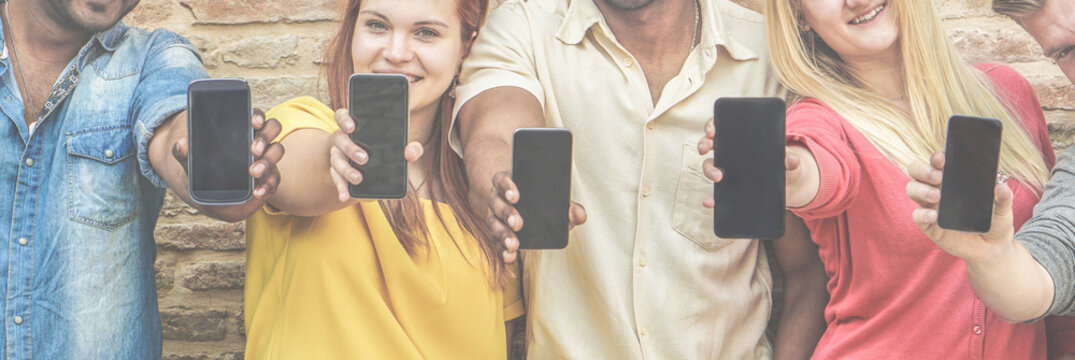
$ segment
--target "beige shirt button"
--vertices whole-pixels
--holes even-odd
[[[107,158],[111,158],[114,156],[114,152],[112,150],[108,149],[109,150],[105,150],[104,155]]]
[[[649,197],[651,193],[651,189],[649,186],[645,186],[643,187],[642,196],[645,197]]]
[[[712,51],[708,49],[707,49],[705,50],[704,51],[704,56],[707,58],[712,57]]]
[[[16,315],[13,320],[16,325],[21,325],[23,322],[23,317]]]
[[[646,336],[647,334],[647,332],[645,328],[640,328],[640,332],[639,330],[641,336]]]
[[[650,121],[647,125],[647,129],[649,129],[651,130],[655,128],[655,123],[654,121]]]
[[[634,63],[632,59],[630,58],[625,58],[623,61],[623,66],[628,67],[632,67]]]
[[[19,245],[20,245],[24,246],[28,244],[28,240],[24,237],[22,237],[17,240]]]
[[[640,255],[639,264],[641,267],[646,267],[647,265],[647,258],[645,254],[641,254],[643,255]]]
[[[27,158],[25,159],[25,163],[28,167],[32,167],[34,163],[33,159],[29,158]]]

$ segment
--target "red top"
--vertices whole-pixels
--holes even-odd
[[[787,111],[787,141],[807,146],[816,158],[820,172],[820,189],[814,200],[794,212],[803,218],[810,229],[829,278],[827,286],[831,298],[825,310],[828,326],[816,349],[814,359],[1044,359],[1046,355],[1045,328],[1041,321],[1031,324],[1009,324],[994,315],[975,295],[967,279],[964,262],[938,248],[914,223],[911,214],[918,206],[904,194],[910,177],[881,153],[845,119],[819,100],[808,98],[794,103]],[[1031,85],[1013,69],[997,64],[977,64],[995,85],[998,94],[1007,97],[1050,168],[1055,160],[1042,110]],[[1030,189],[1010,179],[1014,194],[1014,215],[1016,230],[1031,216],[1033,207],[1040,198]]]

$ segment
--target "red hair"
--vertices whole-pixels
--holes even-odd
[[[430,137],[423,145],[428,150],[424,156],[433,156],[428,170],[431,201],[447,203],[454,213],[459,226],[474,236],[478,241],[488,265],[488,273],[491,283],[498,286],[504,285],[510,275],[501,255],[505,248],[501,241],[493,238],[481,217],[473,211],[468,198],[469,184],[462,159],[448,146],[449,130],[454,103],[450,88],[442,94]],[[352,46],[361,0],[349,0],[343,13],[340,30],[326,50],[327,61],[323,67],[327,82],[331,108],[336,109],[347,107],[347,80],[354,71],[352,56]],[[403,200],[380,200],[380,205],[401,244],[411,255],[416,247],[428,245],[428,226],[418,198],[414,191],[410,191]],[[473,37],[477,33],[483,22],[488,9],[488,0],[457,0],[457,11],[461,24],[461,35],[464,45],[463,57],[468,56]],[[433,206],[439,221],[445,222],[438,206]]]

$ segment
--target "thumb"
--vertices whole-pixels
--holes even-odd
[[[177,160],[185,172],[187,171],[188,149],[188,139],[185,137],[177,139],[172,148],[172,153],[173,157]]]

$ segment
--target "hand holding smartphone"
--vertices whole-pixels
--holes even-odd
[[[227,205],[244,203],[251,198],[254,180],[247,172],[253,161],[250,149],[253,137],[250,87],[243,79],[202,79],[193,81],[188,85],[188,115],[189,153],[187,159],[187,171],[190,194],[193,201],[203,205]]]
[[[348,184],[350,196],[354,198],[400,199],[406,196],[408,188],[407,175],[407,162],[403,154],[408,138],[409,111],[408,106],[408,80],[405,76],[397,74],[352,74],[349,80],[349,112],[355,123],[355,129],[350,135],[351,139],[368,153],[370,159],[362,166],[351,161],[353,167],[363,172],[363,180],[359,185]]]
[[[1002,123],[997,119],[958,115],[954,115],[949,120],[945,151],[945,164],[942,171],[941,196],[938,206],[937,225],[944,229],[980,233],[986,233],[990,229],[993,210],[994,190],[996,182],[1002,131]]]
[[[714,233],[720,238],[742,238],[775,239],[784,235],[785,195],[785,102],[778,98],[719,98],[714,105],[714,166],[723,168],[724,176],[721,182],[714,184]]]
[[[561,249],[567,246],[568,240],[572,154],[572,135],[569,130],[557,128],[526,128],[517,130],[514,134],[513,148],[512,179],[519,192],[519,199],[515,206],[523,221],[523,227],[516,233],[520,249]]]

